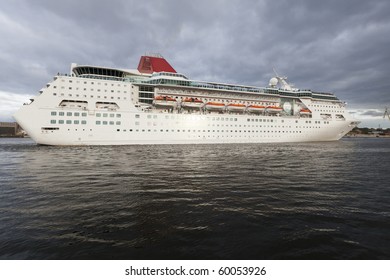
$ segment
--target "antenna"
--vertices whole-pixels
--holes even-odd
[[[388,109],[388,107],[385,107],[385,111],[383,117],[384,118],[386,118],[386,115],[389,119],[390,121],[390,115]]]
[[[276,76],[275,78],[277,79],[281,86],[281,89],[285,90],[289,90],[289,91],[293,90],[292,84],[287,83],[287,77],[284,76],[284,77],[278,75],[278,74],[275,68],[273,66],[273,70]],[[273,84],[275,86],[277,85],[273,83],[270,84]]]
[[[274,66],[273,68],[273,72],[274,72],[276,77],[280,77],[279,76]]]

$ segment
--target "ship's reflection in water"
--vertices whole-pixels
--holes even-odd
[[[12,141],[0,140],[0,176],[1,180],[0,221],[0,258],[7,259],[316,259],[346,259],[372,258],[386,259],[390,257],[390,224],[388,203],[390,192],[387,186],[390,178],[387,162],[390,157],[390,141],[378,139],[356,139],[325,143],[279,144],[183,145],[88,147],[52,147],[38,146],[22,139]]]

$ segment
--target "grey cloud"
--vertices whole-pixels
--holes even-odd
[[[360,114],[363,116],[381,117],[384,116],[384,110],[383,112],[375,110],[370,110],[366,111]]]
[[[195,79],[265,86],[272,75],[273,66],[298,87],[335,92],[341,100],[347,100],[352,106],[373,108],[390,103],[390,81],[387,76],[390,71],[390,20],[390,5],[388,1],[311,1],[307,0],[291,1],[147,1],[128,1],[124,0],[102,1],[58,1],[48,0],[28,1],[18,0],[5,3],[0,10],[0,35],[4,43],[0,45],[0,90],[19,93],[34,92],[50,80],[54,73],[68,71],[71,62],[102,65],[125,68],[136,68],[140,56],[148,51],[159,51],[168,59],[175,69]]]

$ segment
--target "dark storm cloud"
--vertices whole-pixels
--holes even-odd
[[[273,67],[298,87],[335,92],[340,99],[346,100],[355,107],[376,107],[390,103],[390,81],[387,76],[390,71],[390,5],[388,1],[312,1],[308,0],[292,1],[138,1],[115,0],[107,1],[80,0],[62,1],[45,0],[30,1],[17,0],[4,2],[0,9],[0,36],[2,40],[0,47],[0,91],[32,95],[56,73],[68,71],[71,62],[127,68],[136,68],[140,56],[148,51],[161,52],[178,71],[196,79],[264,86],[273,75]]]

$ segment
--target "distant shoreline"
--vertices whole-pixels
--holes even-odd
[[[355,135],[346,135],[342,138],[390,138],[390,135],[371,135],[361,134],[357,134]]]

